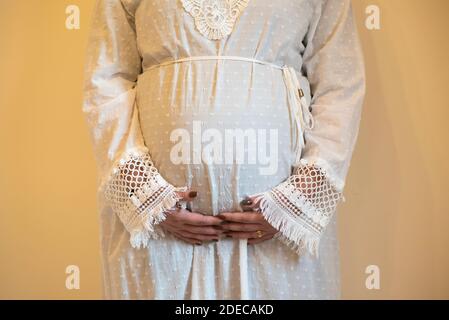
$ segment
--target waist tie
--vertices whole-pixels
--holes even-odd
[[[192,56],[168,61],[160,64],[152,66],[144,70],[146,71],[161,67],[183,62],[205,60],[226,60],[243,61],[265,65],[282,71],[284,82],[286,86],[289,103],[292,104],[295,123],[296,132],[298,140],[295,146],[295,165],[299,165],[302,150],[305,145],[304,132],[305,128],[310,130],[313,129],[314,121],[302,88],[301,87],[294,68],[286,65],[281,66],[268,62],[251,58],[236,56]]]

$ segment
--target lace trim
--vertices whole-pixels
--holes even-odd
[[[293,175],[285,181],[271,190],[255,196],[258,203],[260,210],[268,222],[280,232],[274,236],[301,255],[306,249],[312,254],[318,256],[319,243],[321,236],[333,215],[339,203],[343,196],[327,178],[325,172],[319,167],[315,165],[300,165],[296,169]]]
[[[182,3],[185,10],[194,18],[196,27],[201,34],[211,40],[219,40],[229,35],[233,29],[236,21],[242,11],[248,4],[250,0],[181,0]]]
[[[118,163],[114,168],[111,177],[105,187],[105,197],[115,213],[117,214],[127,230],[130,234],[130,240],[132,247],[136,248],[147,247],[148,243],[150,239],[158,239],[165,236],[163,230],[155,227],[166,218],[167,211],[175,206],[176,202],[180,200],[177,192],[182,191],[186,191],[188,187],[175,187],[168,183],[158,172],[150,158],[149,154],[142,151],[146,148],[140,148],[128,152]]]
[[[336,190],[342,192],[344,188],[344,181],[338,178],[332,173],[333,171],[331,167],[328,163],[328,162],[323,160],[319,158],[315,159],[309,159],[301,158],[299,164],[301,166],[312,166],[319,167],[321,172],[325,177],[325,179],[330,182],[329,183],[333,185]]]

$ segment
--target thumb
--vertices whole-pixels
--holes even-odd
[[[197,191],[189,190],[182,192],[177,192],[178,196],[182,198],[180,199],[186,201],[191,201],[197,197]]]

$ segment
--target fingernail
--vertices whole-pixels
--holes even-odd
[[[189,197],[191,198],[195,198],[197,195],[197,191],[190,191],[188,194]]]

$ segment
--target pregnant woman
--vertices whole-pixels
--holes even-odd
[[[340,295],[338,242],[336,235],[336,209],[343,196],[343,190],[358,131],[365,88],[364,64],[350,0],[97,0],[88,46],[83,108],[91,133],[98,165],[98,199],[100,206],[104,293],[108,299],[337,299]]]

